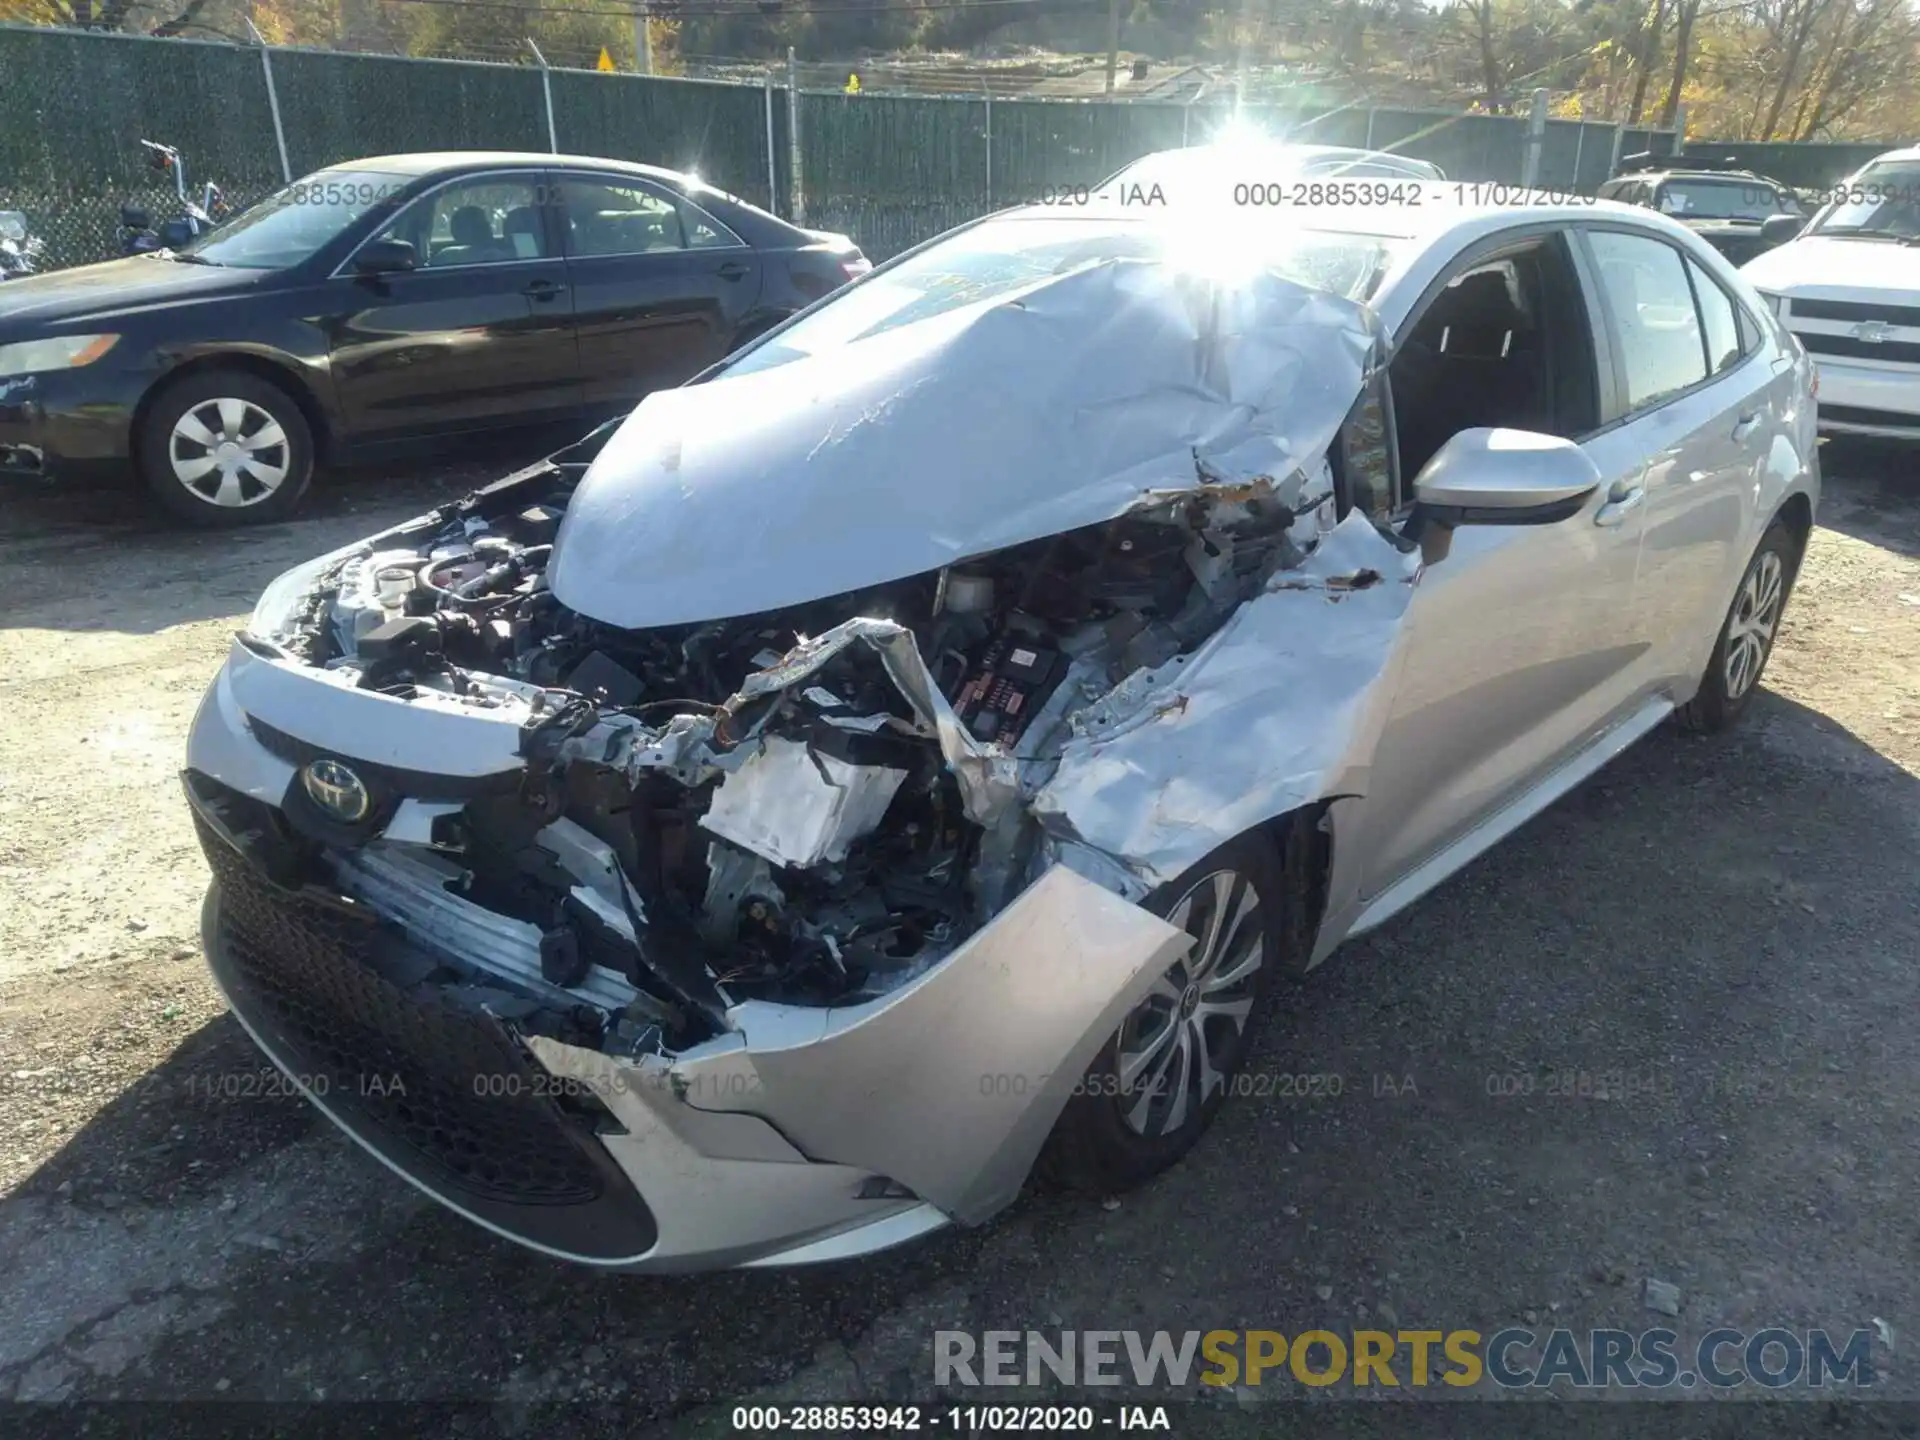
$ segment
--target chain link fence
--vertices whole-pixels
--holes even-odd
[[[172,189],[144,163],[141,137],[173,145],[185,155],[192,192],[213,178],[237,210],[283,184],[281,142],[292,177],[341,161],[389,153],[481,149],[564,152],[643,161],[683,170],[804,223],[849,233],[878,261],[984,211],[1095,184],[1140,155],[1207,139],[1231,118],[1303,142],[1391,148],[1438,164],[1455,180],[1520,182],[1531,135],[1527,118],[1352,107],[1321,113],[1275,106],[1019,99],[801,93],[791,111],[782,73],[770,70],[762,84],[631,75],[514,64],[421,59],[0,25],[0,209],[23,209],[51,268],[114,256],[119,206],[143,203],[158,221],[178,212]],[[1671,134],[1574,121],[1548,121],[1539,137],[1538,184],[1589,193],[1609,175],[1617,155],[1672,148]],[[1796,184],[1837,180],[1856,167],[1858,146],[1768,146],[1772,172]],[[792,175],[792,110],[798,110],[800,183]]]

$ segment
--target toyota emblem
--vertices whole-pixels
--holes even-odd
[[[365,785],[352,769],[337,760],[323,758],[312,761],[303,768],[302,779],[305,791],[318,807],[332,819],[349,824],[364,820],[371,808],[371,797]]]

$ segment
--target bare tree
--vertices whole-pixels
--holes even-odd
[[[1667,94],[1661,109],[1659,124],[1662,128],[1670,128],[1675,124],[1687,75],[1693,29],[1699,13],[1701,0],[1680,0],[1677,16],[1674,50],[1674,62]]]

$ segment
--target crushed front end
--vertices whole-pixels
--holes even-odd
[[[266,594],[195,719],[184,782],[215,877],[205,916],[208,959],[240,1022],[318,1106],[395,1171],[471,1219],[541,1251],[596,1265],[652,1271],[798,1262],[868,1252],[947,1224],[983,1221],[1014,1198],[1074,1084],[1118,1023],[1191,941],[1137,902],[1239,827],[1312,799],[1340,769],[1341,745],[1308,722],[1356,715],[1392,645],[1413,561],[1356,515],[1335,526],[1326,448],[1346,399],[1276,475],[1225,473],[1189,449],[1184,473],[1058,529],[839,594],[713,619],[623,626],[567,605],[549,582],[606,433],[455,504],[289,573]],[[1331,683],[1290,675],[1288,653],[1338,652]],[[1335,333],[1357,390],[1366,332]]]

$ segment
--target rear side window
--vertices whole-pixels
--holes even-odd
[[[1704,380],[1707,373],[1700,321],[1681,252],[1662,241],[1646,236],[1615,231],[1593,231],[1588,235],[1598,264],[1601,288],[1617,334],[1625,370],[1628,411],[1637,411]]]
[[[1737,310],[1735,303],[1718,283],[1689,257],[1685,262],[1697,299],[1709,374],[1718,374],[1735,367],[1743,357],[1748,347],[1743,343],[1742,332],[1736,318]]]

